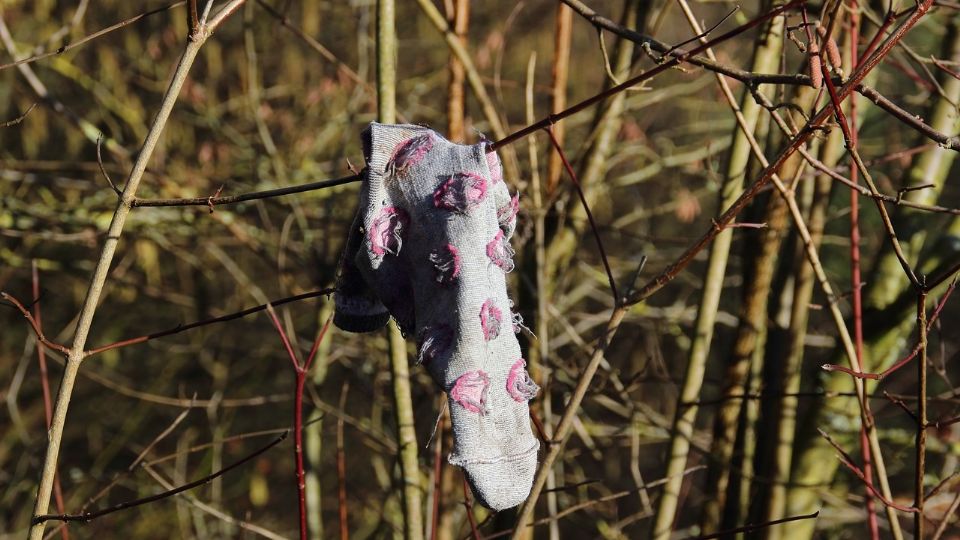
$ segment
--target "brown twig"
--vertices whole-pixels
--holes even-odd
[[[690,63],[737,80],[755,89],[764,84],[791,85],[795,86],[812,84],[809,76],[800,74],[754,73],[720,63],[704,56],[694,55],[685,60]],[[951,136],[941,132],[924,123],[919,117],[904,110],[868,86],[861,83],[856,86],[856,90],[892,115],[899,121],[910,127],[944,147],[956,151],[960,151],[960,136]],[[609,31],[619,36],[662,53],[670,49],[669,45],[620,25],[609,19],[602,16],[578,0],[561,0],[572,8],[585,19],[597,28]],[[885,34],[885,30],[902,14],[890,14],[861,57],[867,57],[877,45]],[[836,76],[834,83],[841,84],[845,81]]]
[[[117,187],[107,172],[103,163],[101,151],[101,147],[103,138],[103,134],[99,132],[96,143],[96,155],[98,167],[102,175],[116,195],[119,197],[122,195],[122,190]]]
[[[547,133],[554,147],[560,158],[562,163],[575,187],[588,219],[597,244],[598,248],[609,282],[610,289],[614,299],[615,304],[619,304],[621,300],[618,294],[615,282],[606,252],[595,221],[583,190],[572,167],[567,159],[559,142],[549,126],[544,129]]]
[[[200,20],[197,5],[197,0],[187,0],[187,12],[188,34],[188,39],[192,41],[195,37],[200,28]]]
[[[702,57],[696,57],[695,53],[729,38],[745,30],[739,28],[704,44],[691,52],[673,51],[674,59],[604,92],[519,130],[489,145],[488,150],[492,151],[521,139],[562,119],[577,113],[609,97],[652,77],[682,61],[688,61],[709,70],[729,76],[755,88],[761,84],[786,84],[801,85],[810,83],[808,76],[753,73],[726,66]],[[249,193],[230,197],[174,199],[134,199],[131,205],[137,207],[193,206],[230,204],[328,188],[360,181],[362,176],[356,174],[348,177],[321,181],[295,186]],[[945,148],[960,152],[960,136],[950,136],[933,128],[914,115],[902,109],[871,87],[858,82],[853,88],[902,122]],[[650,44],[656,50],[665,52],[671,47],[621,27],[599,15],[586,17],[593,23],[604,29],[618,28],[613,32],[641,44]],[[796,0],[767,15],[772,17],[800,2]],[[573,0],[562,0],[577,9],[577,5],[583,5]],[[889,201],[888,196],[876,195]],[[913,206],[913,204],[905,201],[904,205]],[[597,21],[608,21],[602,25]],[[590,13],[596,13],[583,6]],[[943,211],[940,207],[931,207]]]
[[[874,488],[872,482],[868,482],[864,475],[863,471],[853,463],[852,458],[836,443],[831,436],[821,429],[817,429],[820,434],[837,452],[838,459],[865,484],[875,497],[888,507],[907,513],[918,513],[918,508],[904,506],[886,498]]]
[[[887,391],[883,391],[884,397],[888,399],[892,403],[898,407],[914,420],[915,423],[919,424],[919,421],[916,415],[906,404],[903,400],[894,396]]]
[[[743,192],[736,202],[723,212],[716,220],[721,225],[731,222],[738,213],[770,182],[772,177],[785,161],[813,136],[817,127],[833,114],[832,102],[819,111],[760,174],[758,178]],[[911,17],[893,32],[874,54],[861,63],[843,86],[836,91],[836,100],[841,101],[850,95],[866,76],[922,17],[931,6],[933,0],[925,0],[918,7]],[[716,227],[712,227],[696,243],[691,246],[673,263],[652,279],[642,288],[632,294],[627,300],[627,304],[634,304],[644,300],[671,281],[692,262],[696,255],[710,243],[719,232]]]
[[[288,17],[279,12],[264,0],[257,0],[257,4],[262,8],[282,26],[288,30],[330,62],[336,64],[338,69],[349,79],[362,86],[372,95],[376,92],[373,87],[346,64],[337,58],[330,50],[299,28],[291,23]]]
[[[595,505],[620,499],[636,493],[666,484],[670,478],[666,477],[627,490],[623,490],[579,503],[564,509],[555,515],[539,519],[528,525],[532,527],[555,522],[566,516]],[[598,482],[596,481],[588,481],[554,488],[553,492],[578,488]],[[706,465],[695,465],[685,469],[679,476],[685,476],[706,469]],[[512,529],[484,536],[484,540],[491,540],[512,534],[515,529]]]
[[[472,536],[474,540],[480,540],[481,538],[478,529],[477,524],[472,511],[473,502],[468,487],[465,475],[462,480],[464,499],[463,503],[465,510],[471,529]]]
[[[927,333],[929,328],[926,309],[926,291],[921,290],[917,296],[917,326],[919,333],[919,348],[917,394],[918,411],[917,417],[918,422],[915,443],[915,473],[914,482],[915,500],[914,505],[918,512],[914,517],[914,537],[918,539],[924,539],[925,520],[923,514],[925,499],[924,483],[926,459],[926,431],[928,423],[927,414]]]
[[[141,343],[155,339],[169,336],[207,325],[235,320],[267,309],[269,305],[278,306],[297,301],[328,295],[334,292],[333,288],[322,289],[272,301],[268,304],[264,304],[219,317],[212,318],[183,325],[178,325],[169,329],[133,338],[126,339],[105,345],[86,351],[84,356],[89,357],[110,350]]]
[[[108,508],[93,512],[87,512],[80,514],[48,514],[36,516],[32,520],[33,525],[48,521],[70,521],[87,522],[115,512],[158,501],[195,488],[208,483],[232,470],[241,466],[269,450],[284,440],[290,432],[285,431],[282,435],[267,445],[228,466],[202,478],[172,489],[150,496],[121,503]]]
[[[71,351],[68,347],[52,341],[45,337],[42,329],[39,325],[37,321],[30,312],[21,302],[11,295],[0,290],[0,297],[14,306],[24,317],[30,325],[33,330],[36,337],[42,345],[59,352],[65,355],[69,355]]]
[[[606,348],[620,326],[626,314],[627,306],[642,302],[675,278],[716,235],[716,228],[711,228],[701,239],[688,249],[673,263],[647,283],[644,287],[632,293],[627,299],[627,303],[613,310],[604,332],[578,382],[558,427],[556,437],[558,443],[549,449],[535,477],[530,495],[520,511],[514,536],[531,520],[534,506],[543,488],[547,474],[562,450],[573,420],[586,391],[605,355]],[[790,156],[809,139],[832,113],[832,103],[819,111],[785,147],[777,157],[724,213],[718,221],[723,224],[728,223],[770,182],[773,176]],[[925,0],[911,12],[911,16],[888,37],[873,55],[860,64],[843,87],[838,90],[838,97],[846,98],[867,75],[926,13],[932,5],[932,0]],[[759,24],[761,20],[780,12],[772,12],[753,23]],[[788,3],[779,10],[793,6]]]
[[[871,373],[859,372],[842,366],[831,364],[826,364],[820,367],[824,370],[829,372],[836,371],[842,372],[857,378],[875,380],[881,380],[898,370],[911,361],[919,354],[921,347],[918,339],[918,342],[907,356],[898,361],[882,372],[878,373]],[[946,290],[929,318],[927,332],[938,319],[945,304],[956,287],[957,281],[955,280]]]
[[[5,64],[0,65],[0,71],[8,68],[30,63],[49,57],[59,55],[65,52],[81,46],[88,42],[152,15],[158,14],[183,5],[186,1],[182,0],[155,9],[144,12],[114,24],[103,29],[83,37],[67,45],[61,47],[54,51],[50,51],[26,58]]]
[[[38,102],[33,102],[28,108],[28,109],[18,116],[10,120],[0,123],[0,128],[11,127],[20,124],[30,113],[38,104]]]
[[[641,74],[578,103],[557,114],[552,114],[511,134],[504,138],[489,145],[491,150],[495,150],[503,146],[510,144],[535,132],[548,127],[563,119],[579,112],[614,95],[653,77],[686,61],[698,54],[746,31],[801,4],[802,0],[795,0],[774,9],[688,51],[684,50],[677,50],[672,53],[672,58]],[[574,5],[569,0],[562,0],[569,5]]]
[[[735,528],[729,529],[706,535],[694,537],[692,540],[707,540],[716,538],[727,537],[731,535],[742,533],[749,533],[771,527],[775,525],[809,519],[816,519],[819,515],[819,510],[809,514],[792,516],[757,524],[750,524]]]
[[[252,200],[263,199],[323,189],[347,184],[359,181],[361,179],[358,174],[345,177],[268,190],[261,191],[232,196],[212,197],[203,197],[176,199],[147,199],[135,198],[130,203],[130,207],[158,207],[181,206],[203,206],[232,204]]]

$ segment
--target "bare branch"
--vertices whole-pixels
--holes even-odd
[[[286,439],[290,431],[285,431],[282,435],[267,445],[250,454],[238,461],[202,478],[175,488],[150,496],[121,503],[105,509],[93,512],[87,512],[80,514],[47,514],[34,517],[32,521],[34,525],[50,521],[69,521],[88,522],[112,513],[161,500],[206,484],[232,470],[241,466],[269,450]]]

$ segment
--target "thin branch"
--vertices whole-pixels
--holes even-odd
[[[893,501],[886,498],[874,488],[872,483],[867,480],[860,468],[855,465],[849,455],[835,442],[831,436],[821,429],[817,428],[820,434],[837,452],[837,456],[840,461],[844,465],[859,478],[872,493],[879,500],[888,507],[907,513],[918,513],[918,508],[901,505]]]
[[[336,464],[338,484],[338,501],[339,535],[340,540],[349,540],[348,521],[348,515],[346,491],[346,464],[344,446],[344,418],[342,414],[337,416],[336,439]],[[344,410],[349,389],[349,380],[345,380],[341,388],[339,404],[340,411]]]
[[[663,53],[666,56],[670,56],[676,51],[689,44],[702,39],[709,35],[732,16],[740,10],[740,6],[736,5],[725,15],[712,26],[700,33],[672,47]]]
[[[136,198],[131,201],[131,207],[158,207],[181,206],[214,206],[268,198],[328,188],[356,182],[361,180],[361,176],[356,174],[345,177],[274,189],[248,193],[234,196],[185,198],[181,199],[144,199]]]
[[[794,0],[766,13],[711,40],[705,42],[690,51],[678,50],[673,53],[673,58],[639,75],[580,102],[560,113],[549,115],[545,118],[533,124],[529,125],[498,141],[491,143],[490,148],[492,150],[505,146],[581,111],[616,94],[636,85],[680,64],[691,59],[696,55],[708,49],[739,35],[748,30],[801,4],[803,0]],[[573,7],[574,1],[562,0]]]
[[[230,321],[244,317],[251,314],[266,310],[268,305],[278,306],[289,303],[331,294],[335,289],[327,288],[280,299],[264,304],[226,315],[203,320],[183,325],[178,325],[172,328],[133,338],[126,339],[105,345],[84,352],[85,357],[92,356],[110,350],[141,343],[155,339],[165,337],[187,331],[199,327],[217,323]]]
[[[481,539],[473,513],[472,509],[473,503],[467,485],[466,477],[464,476],[462,480],[464,499],[463,503],[468,520],[470,525],[472,536],[474,540],[479,540]]]
[[[615,303],[619,303],[620,300],[613,275],[605,249],[592,213],[582,188],[572,167],[567,159],[559,142],[554,134],[552,129],[549,126],[545,129],[567,172],[576,189],[592,229],[609,282],[609,284]]]
[[[907,356],[898,361],[882,372],[876,373],[861,372],[837,365],[831,364],[824,364],[821,368],[828,372],[839,371],[860,379],[881,380],[898,370],[911,361],[919,354],[921,347],[919,340]],[[944,293],[929,319],[926,332],[930,330],[939,317],[942,310],[947,301],[957,286],[957,282],[955,279]]]
[[[192,41],[195,37],[200,29],[200,22],[197,4],[198,0],[187,0],[187,11],[188,33],[188,39]]]
[[[21,302],[11,295],[0,290],[0,297],[10,303],[20,312],[30,325],[35,334],[37,339],[42,345],[66,355],[70,355],[71,349],[65,346],[50,340],[45,336],[42,329],[37,321],[26,307]]]
[[[791,85],[795,86],[812,84],[809,76],[800,74],[756,73],[723,64],[707,57],[693,54],[684,61],[737,80],[754,89],[764,84]],[[948,149],[960,152],[960,136],[951,136],[943,133],[924,123],[919,117],[904,110],[867,85],[858,84],[856,90],[901,122]],[[663,54],[669,53],[672,47],[653,38],[624,27],[609,19],[602,16],[579,0],[561,0],[591,24],[599,29],[606,30]],[[883,30],[897,19],[891,15],[876,36],[877,40],[884,35]],[[682,54],[682,51],[673,51],[668,55],[676,57]],[[863,57],[877,45],[875,41],[867,49]],[[835,77],[834,84],[840,84],[844,82],[840,77]]]
[[[693,56],[684,57],[684,51],[674,51],[673,60],[607,91],[538,122],[529,125],[490,144],[487,151],[494,151],[549,125],[574,114],[598,102],[650,78],[668,68],[679,64],[681,59],[748,84],[753,89],[763,83],[802,85],[810,84],[807,75],[788,75],[753,73],[720,64],[705,57]],[[295,186],[226,197],[201,197],[189,199],[134,199],[132,206],[152,207],[220,205],[274,197],[322,189],[360,181],[362,176],[358,174],[347,177],[321,181]],[[960,136],[951,136],[941,132],[926,124],[918,117],[904,110],[871,87],[861,83],[853,88],[902,122],[947,149],[960,151]],[[641,44],[650,44],[654,50],[665,52],[671,47],[624,28],[600,16],[587,16],[588,20],[600,28],[606,29]],[[958,210],[935,206],[924,206],[908,201],[899,201],[887,195],[875,194],[875,198],[926,210],[958,214]],[[578,5],[590,13],[594,12],[575,0],[562,0],[580,13]],[[722,36],[706,44],[713,45],[727,38]],[[842,181],[847,179],[834,173],[830,176]],[[861,187],[861,193],[868,194],[867,188]],[[263,0],[258,0],[265,8],[269,9]],[[779,9],[789,8],[796,2]],[[704,47],[699,47],[694,51],[700,51]],[[601,25],[599,21],[609,21]]]
[[[16,118],[0,123],[0,128],[11,127],[20,124],[30,113],[37,106],[39,102],[35,102],[30,105],[28,109]]]
[[[549,448],[535,476],[530,495],[520,510],[513,537],[519,538],[520,532],[532,519],[534,508],[543,488],[550,470],[562,451],[583,398],[599,366],[604,359],[606,348],[615,335],[627,313],[627,306],[644,301],[678,275],[692,260],[717,234],[716,227],[712,227],[697,243],[692,246],[677,260],[639,290],[628,296],[626,305],[615,308],[611,313],[605,329],[589,361],[580,375],[555,433],[556,444]],[[832,104],[825,107],[810,120],[801,132],[790,141],[770,166],[766,167],[735,203],[723,213],[721,223],[728,223],[770,182],[771,178],[785,161],[816,132],[816,127],[821,125],[831,114]],[[872,56],[861,63],[838,93],[843,98],[847,97],[852,91],[926,13],[932,5],[933,0],[923,0],[912,13],[910,17],[888,37]],[[790,3],[747,25],[753,26],[795,4]],[[516,138],[528,134],[528,129],[518,131]]]
[[[918,539],[924,539],[925,520],[923,515],[925,504],[925,495],[924,482],[926,470],[927,430],[928,425],[927,400],[927,366],[928,362],[927,349],[927,333],[929,329],[926,304],[927,292],[922,290],[918,293],[916,302],[917,326],[919,333],[919,345],[920,351],[917,366],[917,386],[916,391],[918,407],[917,418],[918,420],[915,439],[914,504],[918,512],[914,517],[914,537]]]
[[[820,110],[792,139],[774,160],[760,173],[758,177],[741,195],[734,204],[729,207],[715,221],[721,225],[731,222],[738,213],[755,197],[760,193],[787,159],[812,137],[817,130],[833,113],[833,104],[831,103]],[[837,90],[837,100],[842,100],[849,96],[867,75],[920,19],[931,6],[933,0],[925,0],[907,21],[902,24],[878,49],[872,56],[863,61],[842,87]],[[671,281],[692,262],[696,255],[710,243],[721,230],[717,227],[712,227],[695,244],[691,246],[672,264],[652,279],[642,288],[632,294],[628,299],[628,304],[634,304],[644,300]]]
[[[56,50],[21,59],[10,63],[0,65],[0,71],[8,68],[31,63],[49,57],[61,54],[65,52],[81,46],[88,42],[131,24],[149,16],[164,12],[183,5],[186,1],[183,0],[144,12],[93,33],[67,45],[61,47]]]
[[[269,450],[286,439],[290,431],[285,431],[282,435],[270,443],[238,461],[202,478],[175,488],[150,496],[121,503],[108,508],[97,511],[78,514],[47,514],[34,517],[32,521],[34,525],[50,521],[62,521],[87,522],[115,512],[139,506],[167,498],[180,493],[190,490],[208,483],[232,470],[241,466]]]
[[[819,515],[819,510],[809,514],[793,516],[770,521],[758,524],[751,524],[706,535],[696,537],[692,540],[705,540],[724,537],[735,534],[742,533],[747,533],[760,530],[774,526],[779,524],[809,519],[816,519]]]
[[[362,86],[371,94],[375,93],[375,89],[366,81],[361,78],[358,74],[345,63],[340,60],[328,49],[314,38],[307,34],[301,29],[291,23],[288,17],[279,12],[264,0],[257,0],[257,4],[262,8],[282,26],[287,29],[314,50],[330,62],[336,64],[338,69],[349,79]]]
[[[101,147],[103,139],[103,135],[101,132],[98,136],[96,143],[96,152],[97,162],[100,172],[111,188],[118,197],[122,195],[122,191],[117,187],[110,177],[105,168],[103,163],[101,151]]]
[[[529,527],[542,525],[557,521],[566,516],[595,505],[620,499],[636,493],[666,484],[672,477],[666,477],[640,485],[628,490],[619,491],[614,493],[582,502],[564,509],[553,516],[542,518],[531,523]],[[588,481],[559,487],[549,491],[553,492],[574,489],[595,483],[598,481]],[[706,469],[706,465],[696,465],[687,468],[676,476],[684,477],[694,472]],[[485,536],[483,540],[492,540],[513,533],[513,529]]]
[[[209,25],[205,25],[195,40],[187,43],[178,61],[173,74],[125,184],[121,199],[114,212],[98,259],[80,310],[72,342],[64,369],[51,427],[48,431],[48,441],[32,515],[37,516],[47,511],[56,472],[68,411],[77,377],[84,355],[84,350],[104,286],[107,281],[117,248],[131,207],[129,203],[134,199],[147,166],[159,141],[185,81],[196,58],[207,38],[245,0],[230,0]],[[42,540],[46,522],[41,521],[32,526],[29,535],[30,540]],[[6,32],[7,28],[0,15],[0,29]]]

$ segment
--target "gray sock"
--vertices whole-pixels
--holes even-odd
[[[336,297],[335,323],[346,331],[364,332],[380,328],[391,314],[405,335],[418,337],[418,359],[447,394],[453,424],[454,448],[448,461],[463,468],[479,502],[498,511],[521,504],[529,493],[536,466],[539,443],[530,430],[528,402],[539,390],[527,373],[515,332],[519,330],[507,292],[505,274],[514,268],[509,240],[516,225],[518,202],[503,180],[499,161],[494,153],[485,153],[485,143],[469,146],[453,144],[427,127],[373,124],[363,132],[366,165],[359,211],[344,254]]]

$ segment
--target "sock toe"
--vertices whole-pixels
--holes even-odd
[[[501,460],[490,462],[481,462],[467,463],[463,465],[466,476],[477,501],[494,511],[500,511],[517,506],[524,502],[529,494],[537,466],[537,445],[522,454],[505,457]]]

